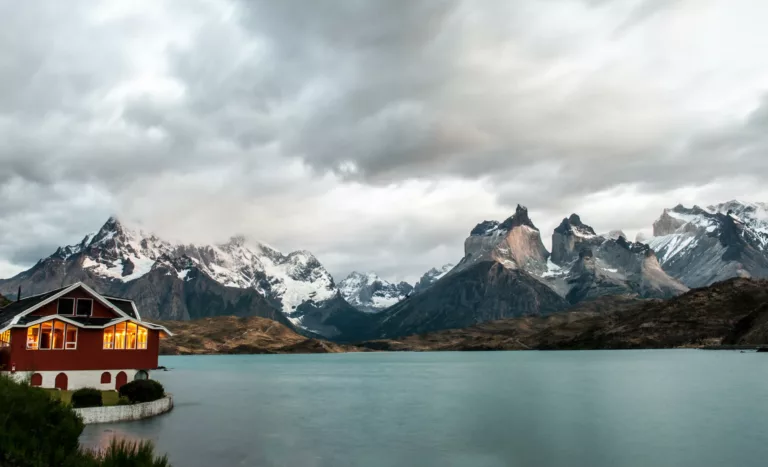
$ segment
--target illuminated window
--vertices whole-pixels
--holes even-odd
[[[103,335],[103,349],[114,349],[114,338],[115,328],[116,327],[112,326],[105,329]]]
[[[67,325],[66,330],[66,339],[65,348],[69,350],[77,348],[77,344],[78,328],[71,325]]]
[[[49,321],[41,324],[41,329],[40,338],[39,349],[51,349],[53,327],[52,322]]]
[[[93,301],[92,299],[77,299],[77,316],[92,316]]]
[[[5,347],[10,346],[10,339],[11,337],[10,330],[8,330],[0,334],[0,347]]]
[[[127,323],[126,345],[126,349],[136,349],[137,339],[137,325],[134,323]]]
[[[64,349],[65,333],[65,323],[58,321],[54,321],[53,326],[53,330],[52,349],[59,350]]]
[[[39,340],[40,326],[36,326],[28,328],[27,339],[27,349],[33,350],[37,350],[39,345]]]
[[[139,326],[138,329],[138,349],[147,349],[147,337],[148,333],[146,328]]]
[[[126,324],[125,322],[115,325],[115,344],[114,349],[125,349],[125,344]]]
[[[58,309],[57,313],[60,315],[74,315],[75,299],[71,298],[60,298],[58,301]]]

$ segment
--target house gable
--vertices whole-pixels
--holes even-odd
[[[127,314],[114,304],[81,282],[68,287],[36,296],[26,298],[12,304],[0,310],[0,328],[16,324],[29,315],[42,317],[46,316],[57,315],[59,308],[59,299],[69,300],[74,299],[75,315],[69,316],[77,316],[78,300],[88,301],[92,302],[90,317],[116,319],[121,318],[132,319],[133,317]]]
[[[91,308],[90,314],[84,315],[96,318],[106,318],[115,319],[124,316],[112,308],[105,305],[93,295],[81,288],[78,288],[62,295],[28,314],[27,317],[33,316],[38,317],[54,315],[59,314],[67,316],[78,316],[78,307],[82,301],[86,308]]]

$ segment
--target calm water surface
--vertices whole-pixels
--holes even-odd
[[[583,466],[587,467],[654,466],[765,466],[768,461],[768,354],[674,350],[650,351],[414,353],[386,353],[314,355],[161,357],[161,363],[172,371],[152,373],[175,395],[176,407],[171,413],[148,421],[86,427],[81,442],[91,446],[104,444],[113,436],[154,440],[161,452],[167,452],[175,467],[198,466],[419,466]]]

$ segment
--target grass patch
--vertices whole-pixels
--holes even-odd
[[[61,401],[66,404],[71,404],[71,399],[73,391],[67,390],[64,391],[56,389],[42,389],[49,394],[52,399]],[[109,391],[102,391],[102,402],[103,406],[112,406],[117,405],[119,398],[118,392],[113,390]]]

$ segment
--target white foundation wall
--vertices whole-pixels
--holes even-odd
[[[2,372],[2,374],[7,375],[18,381],[30,380],[34,372],[42,376],[42,388],[55,388],[55,379],[58,374],[63,373],[67,375],[68,381],[68,390],[75,390],[87,387],[102,390],[115,390],[116,378],[118,373],[123,372],[127,375],[127,382],[133,381],[138,370],[134,369],[121,369],[116,370],[98,370],[76,371],[48,371],[26,372]],[[101,384],[101,375],[107,371],[111,376],[110,383],[105,384]]]
[[[168,412],[173,408],[173,396],[169,394],[163,398],[156,401],[122,406],[92,407],[94,408],[73,409],[82,417],[84,424],[108,423],[115,422],[138,420],[155,416]]]

